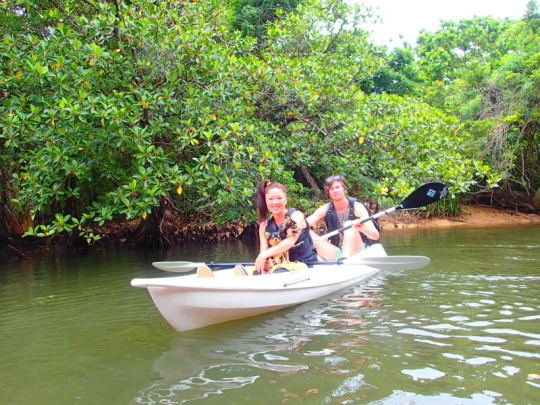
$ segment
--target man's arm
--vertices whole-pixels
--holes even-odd
[[[308,226],[313,226],[325,217],[327,213],[329,204],[327,203],[318,208],[315,212],[306,218],[306,219]]]
[[[355,228],[369,238],[373,240],[378,240],[380,236],[378,231],[372,220],[356,225],[355,224]],[[356,201],[354,207],[354,213],[356,217],[362,219],[366,218],[370,216],[365,206],[361,202]]]

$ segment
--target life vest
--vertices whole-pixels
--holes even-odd
[[[324,218],[328,233],[340,228],[339,227],[337,213],[335,209],[333,201],[330,201],[328,207],[326,215]],[[352,220],[356,219],[354,211],[354,205],[358,200],[351,198],[347,198],[349,204],[347,220]],[[369,238],[365,234],[361,233],[362,240],[366,246],[372,245],[375,241]],[[338,234],[329,238],[330,242],[336,246],[339,246],[340,235]],[[377,219],[374,219],[373,222],[377,230],[380,231],[380,226]],[[366,209],[369,214],[369,210],[366,206]]]
[[[294,247],[289,250],[289,261],[313,262],[317,262],[317,256],[313,241],[311,237],[309,226],[302,229]],[[267,225],[264,231],[269,235],[278,232],[282,239],[287,235],[283,235],[284,231],[281,226],[277,226],[272,216],[267,222]],[[291,208],[287,210],[285,215],[289,217],[297,209]]]

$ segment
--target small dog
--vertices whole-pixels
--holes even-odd
[[[278,255],[271,257],[267,259],[270,264],[271,268],[272,267],[278,264],[287,263],[289,262],[288,253],[289,252],[285,252]],[[267,233],[266,232],[268,241],[270,247],[272,247],[278,244],[282,239],[279,234],[279,232],[273,232],[269,234]]]
[[[272,247],[276,245],[288,236],[295,235],[300,231],[296,223],[288,216],[286,216],[283,225],[278,232],[265,232],[265,236],[268,240],[270,247]],[[269,258],[268,260],[271,266],[274,266],[278,264],[290,263],[288,250],[287,251],[276,256]]]

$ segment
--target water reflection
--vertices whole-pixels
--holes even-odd
[[[240,329],[224,330],[240,337],[215,343],[212,336],[197,357],[201,362],[194,365],[187,376],[177,375],[186,360],[195,358],[184,341],[178,340],[181,349],[162,384],[168,387],[167,403],[182,403],[202,400],[206,403],[242,398],[246,401],[256,401],[260,396],[272,398],[272,402],[357,403],[397,404],[408,403],[447,404],[532,403],[537,395],[538,356],[540,302],[535,294],[531,295],[531,286],[539,286],[540,276],[531,271],[530,265],[537,262],[539,245],[484,243],[477,245],[443,246],[437,249],[433,266],[410,274],[382,274],[353,290],[257,321],[254,328],[246,329],[246,321],[238,323]],[[501,381],[521,389],[500,390]],[[159,384],[144,391],[151,398]],[[398,254],[412,253],[399,251],[404,245],[390,246]],[[158,395],[147,403],[158,403]],[[163,368],[156,367],[164,377]],[[192,382],[199,384],[195,391]]]
[[[277,384],[279,379],[307,373],[311,370],[330,375],[351,376],[336,388],[335,395],[341,396],[346,392],[355,391],[361,384],[356,374],[365,360],[352,361],[347,353],[363,344],[369,331],[362,328],[362,311],[358,309],[361,302],[371,302],[381,299],[377,292],[381,285],[381,278],[374,278],[364,285],[358,286],[343,296],[337,294],[318,301],[257,318],[232,322],[228,324],[187,332],[171,340],[171,348],[162,354],[154,363],[154,368],[162,378],[162,382],[153,384],[137,394],[134,403],[149,404],[167,403],[181,404],[224,393],[228,390],[239,389],[262,380],[271,385]],[[279,391],[285,399],[294,399],[299,395],[281,387]],[[304,395],[313,395],[320,390],[316,388],[306,388]],[[321,346],[322,336],[326,344]]]

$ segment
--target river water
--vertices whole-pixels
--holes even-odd
[[[130,278],[164,275],[149,264],[157,260],[249,261],[253,259],[256,247],[238,242],[215,245],[191,245],[165,252],[132,250],[89,252],[0,264],[0,404],[20,405],[35,404],[362,404],[540,404],[540,227],[506,227],[502,228],[430,230],[385,232],[382,239],[389,254],[430,256],[432,263],[425,268],[408,271],[384,271],[356,286],[312,302],[270,314],[181,333],[173,330],[160,316],[145,290],[129,287]]]

